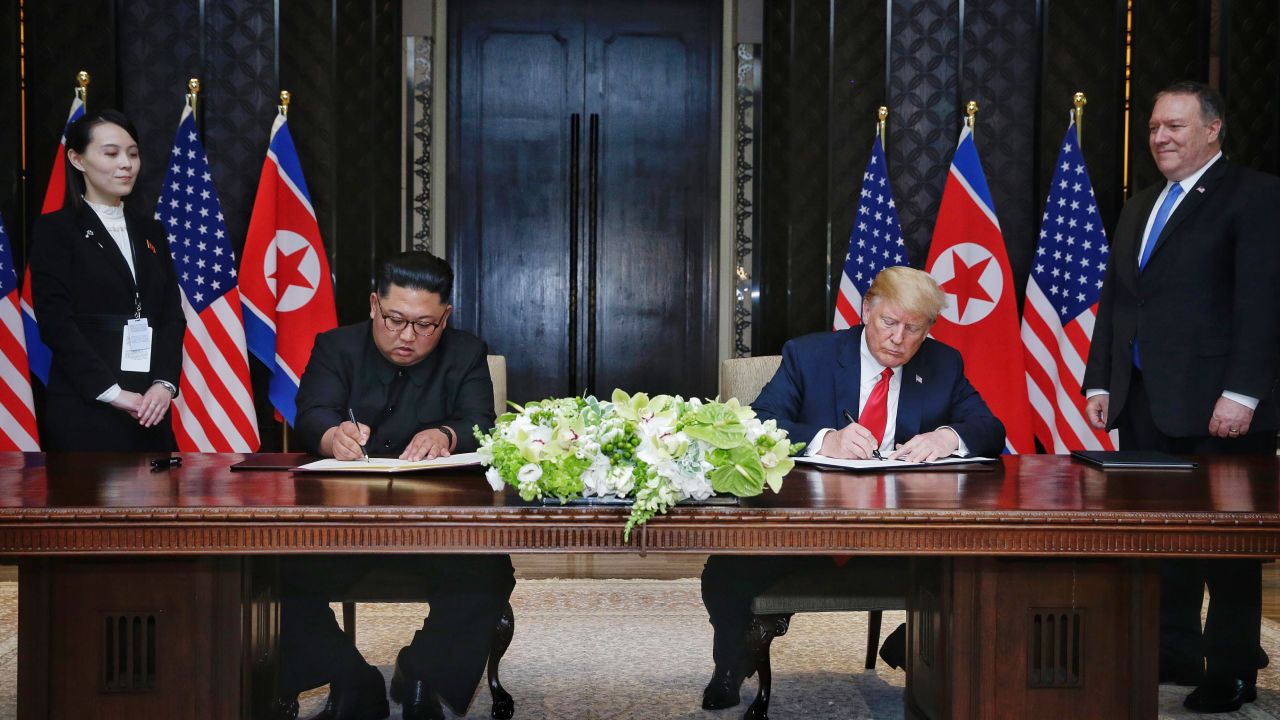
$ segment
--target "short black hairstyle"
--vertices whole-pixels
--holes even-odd
[[[410,251],[388,258],[381,263],[376,279],[376,291],[380,297],[386,298],[391,285],[438,294],[443,304],[449,304],[453,282],[453,271],[446,261],[430,253],[423,251]]]
[[[1206,84],[1195,81],[1178,81],[1162,89],[1154,95],[1153,104],[1165,95],[1171,94],[1180,95],[1191,95],[1197,98],[1200,106],[1201,118],[1206,124],[1216,119],[1222,121],[1218,137],[1219,146],[1223,143],[1226,133],[1225,102],[1220,92]]]
[[[87,113],[67,126],[65,133],[67,150],[73,150],[78,154],[83,154],[92,140],[93,128],[103,124],[115,124],[125,130],[134,141],[138,143],[138,132],[126,115],[116,109],[105,109],[91,114]],[[64,154],[66,192],[64,198],[63,207],[81,208],[84,204],[83,196],[86,191],[85,180],[81,171],[73,166],[68,155]]]

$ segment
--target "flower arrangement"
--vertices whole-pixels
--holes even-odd
[[[752,410],[731,399],[727,402],[684,399],[679,396],[635,394],[615,390],[608,402],[590,396],[536,401],[502,415],[488,434],[475,428],[481,462],[489,468],[485,476],[495,491],[512,484],[526,502],[552,496],[564,502],[578,497],[609,496],[634,499],[623,535],[685,498],[704,500],[716,493],[747,497],[760,494],[766,485],[776,493],[794,463],[789,457],[804,444],[792,444],[774,420],[760,421]]]

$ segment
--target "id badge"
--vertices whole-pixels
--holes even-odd
[[[121,362],[121,370],[128,372],[149,372],[153,333],[153,329],[149,327],[146,318],[136,318],[128,321],[124,329],[123,336]]]

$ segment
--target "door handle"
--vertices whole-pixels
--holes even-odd
[[[600,118],[598,113],[591,113],[589,120],[589,159],[588,210],[588,280],[587,355],[587,380],[590,391],[593,396],[598,390],[596,383],[596,341],[598,234],[598,227],[600,144]]]
[[[578,112],[570,115],[570,161],[569,184],[569,272],[570,276],[568,310],[569,395],[576,395],[580,390],[578,383],[578,296],[579,282],[578,259],[579,231],[581,116]]]

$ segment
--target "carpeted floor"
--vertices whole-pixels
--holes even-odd
[[[711,670],[710,633],[695,580],[521,580],[512,598],[516,621],[515,638],[502,664],[502,682],[515,698],[517,720],[674,719],[737,720],[756,691],[754,679],[743,687],[744,706],[713,713],[699,708],[700,693]],[[775,718],[833,719],[902,718],[903,673],[880,665],[874,672],[860,669],[865,643],[865,613],[796,615],[788,634],[774,642],[774,695],[770,715]],[[378,664],[388,676],[396,651],[420,623],[427,606],[407,604],[368,604],[359,607],[359,647],[369,661]],[[0,581],[0,718],[15,717],[16,647],[16,583]],[[1223,718],[1280,718],[1280,677],[1274,666],[1259,673],[1259,701]],[[1197,717],[1180,708],[1187,688],[1161,687],[1161,718],[1182,720]],[[487,718],[490,704],[487,687],[480,687],[467,718]],[[1280,627],[1267,620],[1263,626],[1263,645],[1279,657]],[[319,709],[325,693],[321,689],[303,697],[303,718]],[[885,613],[886,632],[900,623],[901,613]],[[398,706],[393,706],[392,720],[399,719]]]

